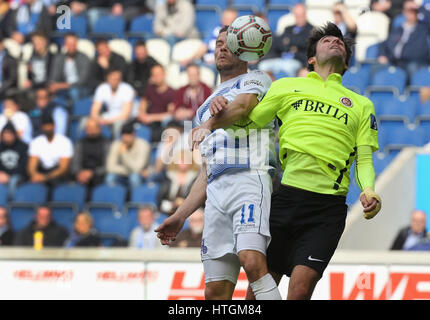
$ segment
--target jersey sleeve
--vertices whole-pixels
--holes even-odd
[[[249,73],[243,77],[240,83],[240,94],[249,93],[253,93],[257,94],[257,98],[260,102],[270,87],[272,82],[271,78],[264,72],[260,71],[254,71]]]
[[[277,109],[278,111],[281,104],[281,97],[279,93],[280,81],[274,81],[264,97],[251,112],[248,117],[259,126],[262,127],[272,120],[276,117]]]
[[[378,127],[373,104],[369,99],[367,102],[364,106],[357,134],[356,142],[356,146],[371,146],[373,151],[379,150],[378,141]]]

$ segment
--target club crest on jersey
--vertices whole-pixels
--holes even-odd
[[[340,101],[342,104],[343,105],[346,107],[352,108],[351,107],[353,106],[352,100],[350,98],[346,97],[342,97],[341,96]]]

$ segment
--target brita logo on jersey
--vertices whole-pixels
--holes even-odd
[[[343,121],[346,126],[348,123],[348,114],[342,111],[336,107],[331,105],[327,105],[323,103],[318,101],[306,100],[299,100],[290,105],[297,111],[301,110],[307,112],[315,112],[328,115],[338,120]],[[351,104],[352,107],[352,101]]]

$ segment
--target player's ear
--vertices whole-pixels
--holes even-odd
[[[315,68],[316,59],[315,55],[314,57],[310,57],[308,60],[308,64],[311,65],[313,65]]]

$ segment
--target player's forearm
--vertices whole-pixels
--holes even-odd
[[[213,117],[208,120],[208,124],[210,129],[211,130],[228,127],[238,121],[247,116],[258,103],[258,100],[255,94],[242,94],[237,96],[234,100],[227,104],[227,108]]]
[[[184,220],[187,218],[198,209],[204,205],[206,198],[206,192],[207,180],[205,167],[203,171],[203,168],[195,181],[188,195],[184,201],[179,207],[175,213],[176,215],[181,216]]]
[[[356,164],[355,169],[356,177],[356,181],[359,187],[363,191],[367,186],[374,190],[375,182],[375,173],[373,164],[372,151],[372,147],[368,146],[358,146],[357,149]]]

